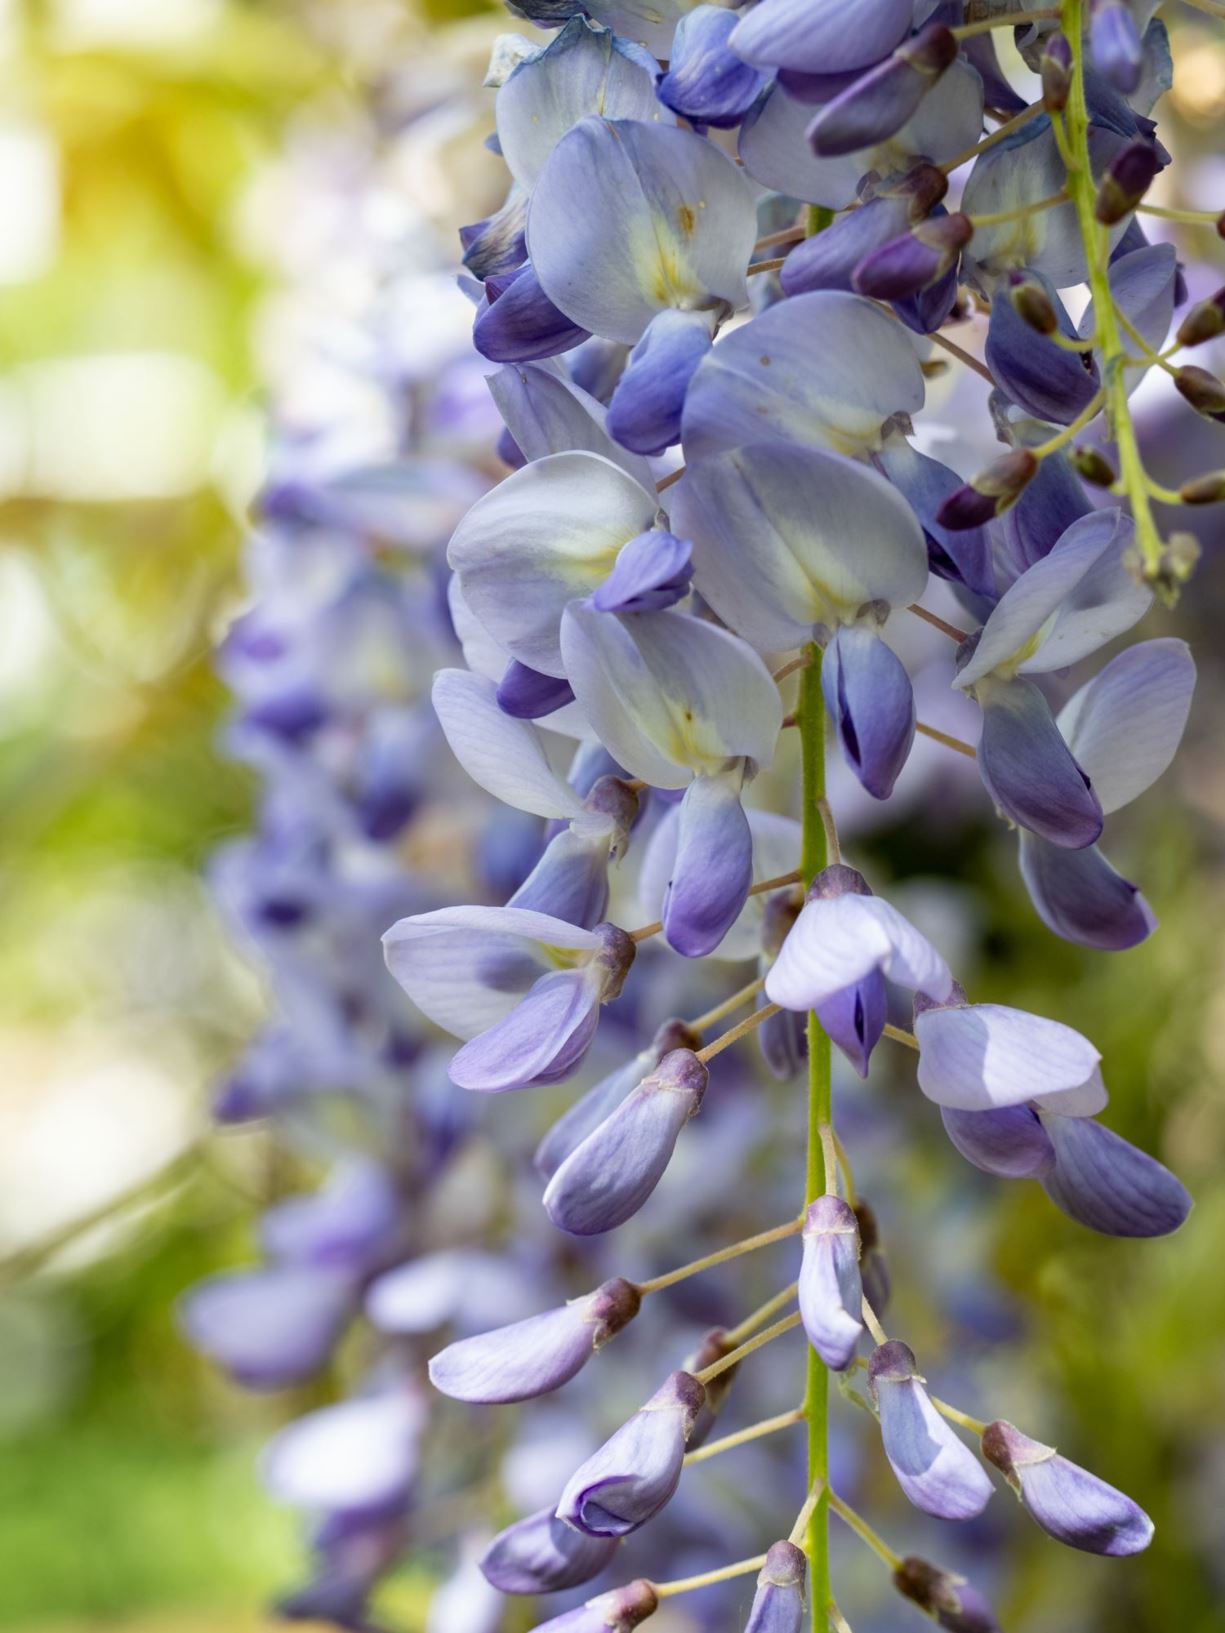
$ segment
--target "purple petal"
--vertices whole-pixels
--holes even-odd
[[[915,736],[915,704],[909,675],[900,659],[875,630],[862,625],[840,627],[825,650],[821,673],[823,694],[848,763],[867,792],[879,800],[888,798],[909,754]]]
[[[1019,575],[1049,554],[1068,528],[1092,510],[1083,486],[1061,451],[1043,459],[1036,474],[1024,488],[1016,502],[1007,509],[1000,522],[1007,556]]]
[[[1019,825],[1064,848],[1080,849],[1093,844],[1103,831],[1102,809],[1089,780],[1073,757],[1057,727],[1045,696],[1031,683],[1022,679],[999,681],[979,681],[974,692],[983,709],[983,729],[978,748],[978,767],[986,790],[998,808]]]
[[[1053,1167],[1055,1158],[1054,1147],[1037,1113],[1028,1105],[1017,1105],[988,1111],[968,1111],[942,1107],[941,1114],[946,1132],[956,1149],[970,1162],[985,1172],[1005,1178],[1039,1178]]]
[[[813,1202],[807,1210],[803,1231],[803,1258],[798,1284],[798,1301],[805,1332],[821,1359],[833,1370],[844,1371],[852,1362],[863,1327],[861,1315],[863,1294],[859,1265],[860,1240],[857,1219],[851,1208],[837,1196],[825,1195]]]
[[[533,669],[512,658],[496,688],[496,700],[499,708],[511,718],[533,720],[548,716],[574,700],[574,693],[567,679],[550,676]]]
[[[851,893],[815,900],[811,894],[766,979],[766,996],[787,1008],[802,1011],[819,1007],[839,993],[879,971],[912,990],[924,991],[942,1003],[952,992],[952,980],[944,960],[929,943],[895,908],[878,898]]]
[[[894,1585],[902,1595],[919,1605],[946,1633],[1000,1633],[1000,1626],[991,1607],[979,1592],[962,1578],[941,1570],[916,1556],[908,1556],[902,1560],[893,1573]]]
[[[879,971],[874,971],[862,980],[841,990],[817,1006],[817,1015],[823,1029],[843,1053],[860,1076],[866,1078],[872,1052],[880,1038],[887,1018],[887,994],[884,978]]]
[[[588,338],[588,332],[575,324],[550,301],[530,263],[526,263],[511,276],[511,281],[498,289],[491,278],[486,284],[494,299],[477,317],[473,332],[473,344],[483,356],[498,362],[528,361],[557,355],[572,349]]]
[[[883,195],[838,217],[822,231],[803,240],[790,251],[780,272],[780,280],[785,294],[791,296],[815,290],[851,290],[851,273],[857,265],[875,249],[898,238],[910,225],[910,200],[897,195]]]
[[[937,1518],[967,1520],[981,1513],[992,1493],[991,1481],[975,1457],[934,1408],[917,1373],[913,1351],[897,1340],[878,1346],[869,1363],[869,1379],[880,1411],[880,1424],[885,1452],[905,1495],[918,1509]]]
[[[821,110],[808,129],[808,139],[818,156],[839,156],[884,142],[902,128],[918,110],[921,101],[957,57],[957,42],[948,29],[937,23],[926,28],[862,76]]]
[[[1139,889],[1117,872],[1096,845],[1075,851],[1053,845],[1033,834],[1020,832],[1020,870],[1038,917],[1056,934],[1073,943],[1105,950],[1124,950],[1142,942],[1156,929],[1157,919]]]
[[[265,1484],[279,1501],[317,1511],[362,1513],[384,1509],[405,1499],[417,1469],[419,1444],[427,1415],[421,1399],[415,1394],[398,1391],[379,1396],[349,1400],[311,1412],[289,1424],[267,1444],[260,1463]]]
[[[605,917],[609,896],[608,874],[612,828],[576,826],[565,829],[553,837],[528,877],[509,899],[507,906],[538,911],[579,926],[593,928]]]
[[[675,1371],[641,1411],[634,1414],[571,1478],[556,1509],[559,1518],[594,1537],[622,1537],[640,1528],[666,1505],[679,1485],[687,1442],[706,1395],[702,1384],[690,1374]]]
[[[1126,0],[1091,0],[1090,45],[1094,65],[1117,90],[1127,96],[1138,88],[1143,70],[1143,56],[1139,31]]]
[[[765,67],[781,66],[814,73],[835,74],[866,67],[886,56],[905,36],[911,25],[912,0],[859,0],[853,29],[848,27],[843,0],[763,0],[744,14],[732,37],[732,49],[746,61]]]
[[[604,612],[634,612],[662,610],[674,604],[689,592],[692,544],[663,529],[652,529],[635,537],[622,546],[611,572],[591,597],[592,605]]]
[[[681,438],[681,417],[690,380],[711,346],[716,315],[715,310],[683,311],[667,309],[656,314],[635,347],[608,404],[607,427],[610,435],[621,445],[641,455],[658,455]]]
[[[545,1508],[510,1525],[493,1539],[480,1560],[480,1568],[493,1587],[506,1594],[548,1594],[577,1586],[591,1580],[610,1563],[618,1547],[616,1538],[592,1538],[557,1519],[552,1508]]]
[[[569,1154],[552,1177],[544,1195],[544,1206],[554,1224],[574,1235],[592,1235],[616,1228],[640,1209],[663,1176],[682,1128],[700,1108],[709,1075],[703,1063],[689,1049],[678,1049],[665,1056],[656,1069],[631,1091],[625,1100]]]
[[[247,1389],[280,1389],[313,1376],[326,1362],[354,1307],[355,1291],[352,1279],[342,1274],[297,1267],[274,1268],[218,1274],[196,1285],[182,1298],[179,1311],[182,1328],[193,1346],[220,1364]]]
[[[740,23],[736,13],[722,6],[703,4],[684,14],[676,27],[667,72],[662,75],[656,89],[660,102],[691,122],[725,128],[737,125],[769,81],[769,75],[750,66],[728,47],[728,38]]]
[[[777,1541],[768,1549],[764,1566],[758,1576],[755,1595],[743,1633],[800,1633],[805,1624],[805,1605],[804,1594],[807,1560],[802,1550],[788,1541]]]
[[[887,437],[876,460],[880,467],[909,502],[925,531],[930,571],[943,578],[961,583],[976,594],[994,598],[996,586],[988,534],[983,528],[949,530],[940,525],[937,517],[943,503],[962,486],[961,478],[946,465],[917,451],[901,436]]]
[[[455,1342],[434,1356],[429,1363],[429,1376],[435,1387],[451,1398],[476,1403],[505,1403],[533,1398],[557,1388],[575,1376],[597,1350],[636,1316],[640,1300],[636,1287],[620,1278],[607,1282],[585,1298],[504,1327]]]
[[[662,917],[667,944],[686,957],[703,958],[719,945],[743,908],[752,879],[752,834],[740,800],[739,776],[697,776],[685,792],[680,811],[677,850],[672,876],[665,894]]]
[[[1082,1551],[1113,1557],[1127,1556],[1146,1549],[1155,1529],[1147,1514],[1123,1493],[1057,1453],[1055,1449],[1029,1438],[1004,1420],[990,1424],[983,1436],[983,1454],[1005,1474],[1031,1516],[1053,1538]]]
[[[1063,349],[1052,340],[1037,332],[1019,313],[1004,286],[992,302],[984,358],[999,388],[1026,412],[1046,421],[1066,425],[1085,409],[1100,387],[1100,377],[1091,349],[1082,354]],[[1057,314],[1061,334],[1075,339],[1076,330],[1054,290],[1046,289]]]
[[[448,1074],[456,1086],[485,1094],[564,1080],[577,1067],[595,1035],[599,1014],[599,994],[586,970],[556,972],[542,976],[509,1015],[464,1045],[452,1059]]]
[[[658,1599],[650,1582],[642,1578],[589,1601],[585,1604],[539,1625],[533,1633],[629,1633],[654,1612]]]
[[[1049,1114],[1042,1119],[1055,1149],[1055,1168],[1042,1182],[1049,1196],[1067,1215],[1089,1228],[1112,1236],[1142,1238],[1166,1235],[1178,1229],[1191,1210],[1192,1198],[1179,1180],[1160,1163],[1093,1119]]]
[[[513,273],[527,259],[525,231],[527,195],[518,189],[513,189],[504,204],[492,217],[459,229],[459,237],[464,250],[463,264],[477,279],[484,281],[488,277]]]

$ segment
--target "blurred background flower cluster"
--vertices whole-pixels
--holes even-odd
[[[506,14],[459,0],[0,0],[0,952],[0,1625],[32,1629],[249,1627],[302,1564],[298,1529],[259,1486],[254,1455],[271,1430],[337,1392],[339,1376],[281,1397],[244,1396],[182,1343],[173,1301],[202,1275],[251,1260],[256,1213],[314,1178],[258,1131],[209,1132],[213,1089],[259,1027],[266,1003],[258,966],[231,943],[202,877],[210,854],[250,824],[254,779],[219,743],[229,703],[214,669],[214,646],[244,602],[239,557],[245,514],[263,471],[262,397],[318,311],[362,302],[362,257],[319,251],[344,239],[345,175],[378,166],[353,236],[394,244],[429,221],[445,241],[501,202],[483,67]],[[1111,856],[1128,876],[1140,870],[1163,930],[1134,951],[1106,958],[1054,940],[1032,917],[1011,844],[980,801],[932,800],[859,838],[886,871],[951,880],[964,935],[978,949],[977,992],[1058,1016],[1095,1038],[1109,1063],[1114,1127],[1176,1168],[1199,1202],[1177,1237],[1136,1245],[1070,1231],[1035,1188],[991,1185],[935,1139],[899,1141],[887,1169],[938,1250],[944,1321],[1033,1393],[1066,1401],[1067,1452],[1109,1446],[1108,1475],[1154,1513],[1157,1543],[1127,1567],[1066,1556],[1025,1535],[1001,1607],[1034,1633],[1220,1629],[1225,1593],[1225,1284],[1219,1258],[1225,1231],[1225,758],[1225,564],[1211,547],[1174,623],[1154,614],[1150,634],[1186,634],[1202,671],[1189,738],[1162,790],[1119,818]],[[1172,5],[1176,89],[1162,123],[1181,191],[1164,202],[1216,207],[1225,201],[1225,28]],[[1157,478],[1171,484],[1222,459],[1165,432],[1164,375],[1138,399]],[[418,1628],[433,1566],[423,1556],[388,1588],[389,1616]],[[1206,233],[1179,243],[1205,295],[1224,280],[1222,245]],[[1058,1605],[1066,1576],[1068,1620],[1027,1620],[1027,1605]],[[1220,542],[1222,507],[1201,519],[1205,543]],[[894,1282],[907,1281],[905,1239],[894,1242]]]

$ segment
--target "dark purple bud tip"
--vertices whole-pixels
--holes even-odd
[[[608,922],[595,925],[593,932],[601,941],[601,948],[593,955],[592,968],[599,973],[599,999],[601,1003],[611,1002],[619,996],[636,954],[636,944],[628,933]]]
[[[932,24],[923,29],[912,38],[897,48],[896,55],[933,81],[941,76],[952,64],[958,55],[959,45],[956,37],[950,29],[941,24]]]
[[[1198,303],[1186,314],[1177,331],[1177,342],[1183,346],[1193,346],[1215,338],[1225,331],[1225,287],[1209,298]]]
[[[747,1621],[744,1625],[744,1633],[799,1633],[804,1624],[804,1586],[807,1558],[800,1549],[786,1540],[773,1543],[767,1553],[765,1563],[757,1579],[756,1591]]]
[[[1117,479],[1117,474],[1112,465],[1098,449],[1085,445],[1080,445],[1072,448],[1069,454],[1070,463],[1083,480],[1097,486],[1110,488]]]
[[[891,300],[905,299],[936,282],[950,270],[961,251],[973,236],[973,223],[966,214],[956,212],[923,220],[910,232],[890,241],[869,253],[855,267],[851,280],[855,291],[872,298]]]
[[[905,197],[908,202],[909,219],[916,223],[926,218],[935,205],[942,201],[948,190],[948,176],[941,168],[926,161],[922,161],[909,170],[901,181],[887,190],[891,196]]]
[[[1042,335],[1054,334],[1058,328],[1058,318],[1049,296],[1038,280],[1017,270],[1009,273],[1009,297],[1016,311],[1029,326]]]
[[[834,1195],[823,1195],[808,1206],[803,1227],[803,1256],[798,1285],[799,1308],[808,1340],[827,1366],[840,1372],[852,1363],[863,1328],[862,1311],[864,1293],[859,1266],[860,1246],[857,1218],[848,1204]]]
[[[1199,476],[1184,483],[1179,490],[1179,495],[1183,502],[1189,504],[1213,504],[1225,500],[1225,471],[1216,471]]]
[[[1160,168],[1158,150],[1153,142],[1144,138],[1136,138],[1128,143],[1116,154],[1099,189],[1094,208],[1095,217],[1101,223],[1108,226],[1118,223],[1141,201]]]
[[[982,1437],[983,1456],[1003,1473],[1034,1520],[1055,1539],[1080,1550],[1113,1557],[1135,1554],[1148,1547],[1155,1528],[1146,1513],[1123,1493],[1057,1453],[1055,1449],[1027,1437],[1004,1420],[989,1424]]]
[[[912,1350],[901,1340],[890,1340],[875,1349],[870,1359],[868,1370],[869,1381],[874,1384],[879,1380],[889,1383],[908,1381],[918,1377],[916,1359]]]
[[[623,849],[630,831],[639,813],[640,802],[638,792],[622,779],[611,775],[599,777],[584,802],[584,809],[595,814],[609,817],[615,825],[618,838],[613,854],[619,854]]]
[[[1039,461],[1029,449],[1015,448],[980,472],[969,483],[954,491],[942,504],[936,518],[939,525],[954,531],[978,527],[1010,508],[1039,469]]]
[[[855,869],[838,862],[827,867],[815,876],[806,895],[806,901],[826,900],[850,894],[869,896],[873,894],[863,875]]]
[[[644,1579],[638,1579],[600,1596],[537,1627],[534,1633],[629,1633],[654,1612],[658,1605],[658,1597],[651,1583]]]
[[[1060,112],[1066,107],[1072,83],[1072,50],[1064,33],[1058,32],[1053,34],[1046,40],[1039,64],[1044,105],[1048,113]]]
[[[942,1628],[952,1633],[999,1633],[999,1624],[990,1606],[974,1588],[962,1578],[940,1569],[917,1557],[907,1556],[893,1572],[893,1584],[901,1594],[924,1610]]]
[[[1220,421],[1225,421],[1225,385],[1214,375],[1205,369],[1192,365],[1184,365],[1179,368],[1174,377],[1176,387],[1185,400],[1199,413]]]

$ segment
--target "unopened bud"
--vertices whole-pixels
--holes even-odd
[[[889,189],[890,194],[907,198],[910,219],[915,222],[924,219],[936,205],[942,201],[948,190],[948,176],[941,168],[926,161],[921,161],[910,170],[895,187]]]
[[[1040,462],[1030,450],[1016,447],[973,477],[971,482],[954,491],[942,504],[936,518],[939,525],[955,531],[981,526],[1010,507],[1037,472]]]
[[[1140,202],[1159,170],[1160,164],[1155,143],[1143,138],[1136,138],[1125,145],[1113,159],[1099,189],[1095,203],[1094,212],[1097,221],[1108,226],[1118,223]]]
[[[1196,505],[1201,504],[1213,504],[1225,500],[1225,471],[1217,471],[1201,475],[1187,481],[1179,488],[1179,496],[1184,503]]]
[[[1012,272],[1009,276],[1009,296],[1015,309],[1025,322],[1040,334],[1047,335],[1055,333],[1058,328],[1058,318],[1050,298],[1039,281],[1020,272]]]
[[[1039,64],[1044,105],[1048,113],[1056,113],[1064,110],[1069,97],[1072,80],[1072,54],[1069,42],[1064,34],[1058,32],[1053,34],[1046,40]]]
[[[901,300],[931,285],[944,276],[956,261],[960,252],[973,236],[973,223],[966,214],[956,212],[922,220],[912,231],[873,250],[858,263],[852,274],[852,285],[857,292],[876,299]]]
[[[1225,386],[1215,375],[1204,369],[1191,365],[1184,365],[1177,370],[1174,377],[1176,387],[1185,400],[1198,412],[1208,417],[1225,421]]]
[[[1137,581],[1153,588],[1166,605],[1174,605],[1183,586],[1190,577],[1198,562],[1201,552],[1199,541],[1192,533],[1179,531],[1173,534],[1165,541],[1158,562],[1151,564],[1146,562],[1138,550],[1129,551],[1124,558],[1125,565]]]
[[[1175,337],[1181,346],[1193,346],[1214,338],[1225,332],[1225,287],[1209,298],[1198,303],[1185,315]]]
[[[999,1633],[999,1625],[991,1608],[979,1593],[965,1579],[942,1570],[916,1556],[907,1556],[893,1571],[893,1583],[899,1593],[919,1606],[942,1628],[951,1633]]]
[[[1069,454],[1069,461],[1078,474],[1086,481],[1096,486],[1111,487],[1117,479],[1117,475],[1111,464],[1098,449],[1083,445],[1072,448]]]

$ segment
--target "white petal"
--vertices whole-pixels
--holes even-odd
[[[690,772],[713,774],[730,758],[747,757],[763,768],[771,762],[783,716],[779,690],[759,656],[735,635],[703,620],[673,611],[620,616],[600,613],[577,602],[567,609],[561,633],[566,669],[580,705],[613,757],[637,776],[661,788],[685,787]]]
[[[1069,700],[1056,721],[1077,762],[1089,776],[1105,814],[1121,808],[1149,788],[1171,763],[1185,728],[1196,678],[1195,662],[1186,643],[1169,637],[1136,644],[1119,654]]]
[[[469,510],[450,541],[447,559],[459,577],[465,602],[493,639],[527,666],[558,678],[565,673],[557,640],[561,613],[569,600],[589,594],[605,579],[624,543],[651,527],[657,510],[656,499],[611,461],[587,452],[566,452],[543,458],[513,473]]]
[[[547,818],[572,818],[582,814],[583,806],[575,791],[550,767],[540,732],[529,721],[512,718],[499,709],[492,681],[464,670],[448,669],[437,672],[432,689],[432,702],[453,753],[473,780],[508,806]]]
[[[281,1501],[306,1508],[337,1511],[377,1508],[402,1496],[415,1468],[417,1443],[427,1417],[423,1403],[416,1394],[398,1393],[374,1398],[349,1400],[305,1415],[277,1434],[265,1449],[262,1460],[262,1477],[273,1495]]]
[[[943,959],[900,913],[878,897],[847,895],[806,903],[765,982],[767,997],[796,1012],[811,1009],[878,970],[905,985],[943,999],[951,989],[951,977]]]
[[[915,1034],[920,1046],[918,1085],[933,1102],[956,1110],[981,1111],[1021,1104],[1033,1100],[1073,1115],[1091,1115],[1107,1102],[1098,1067],[1100,1052],[1077,1031],[1061,1023],[1004,1005],[982,1004],[924,1011],[915,1018]]]

